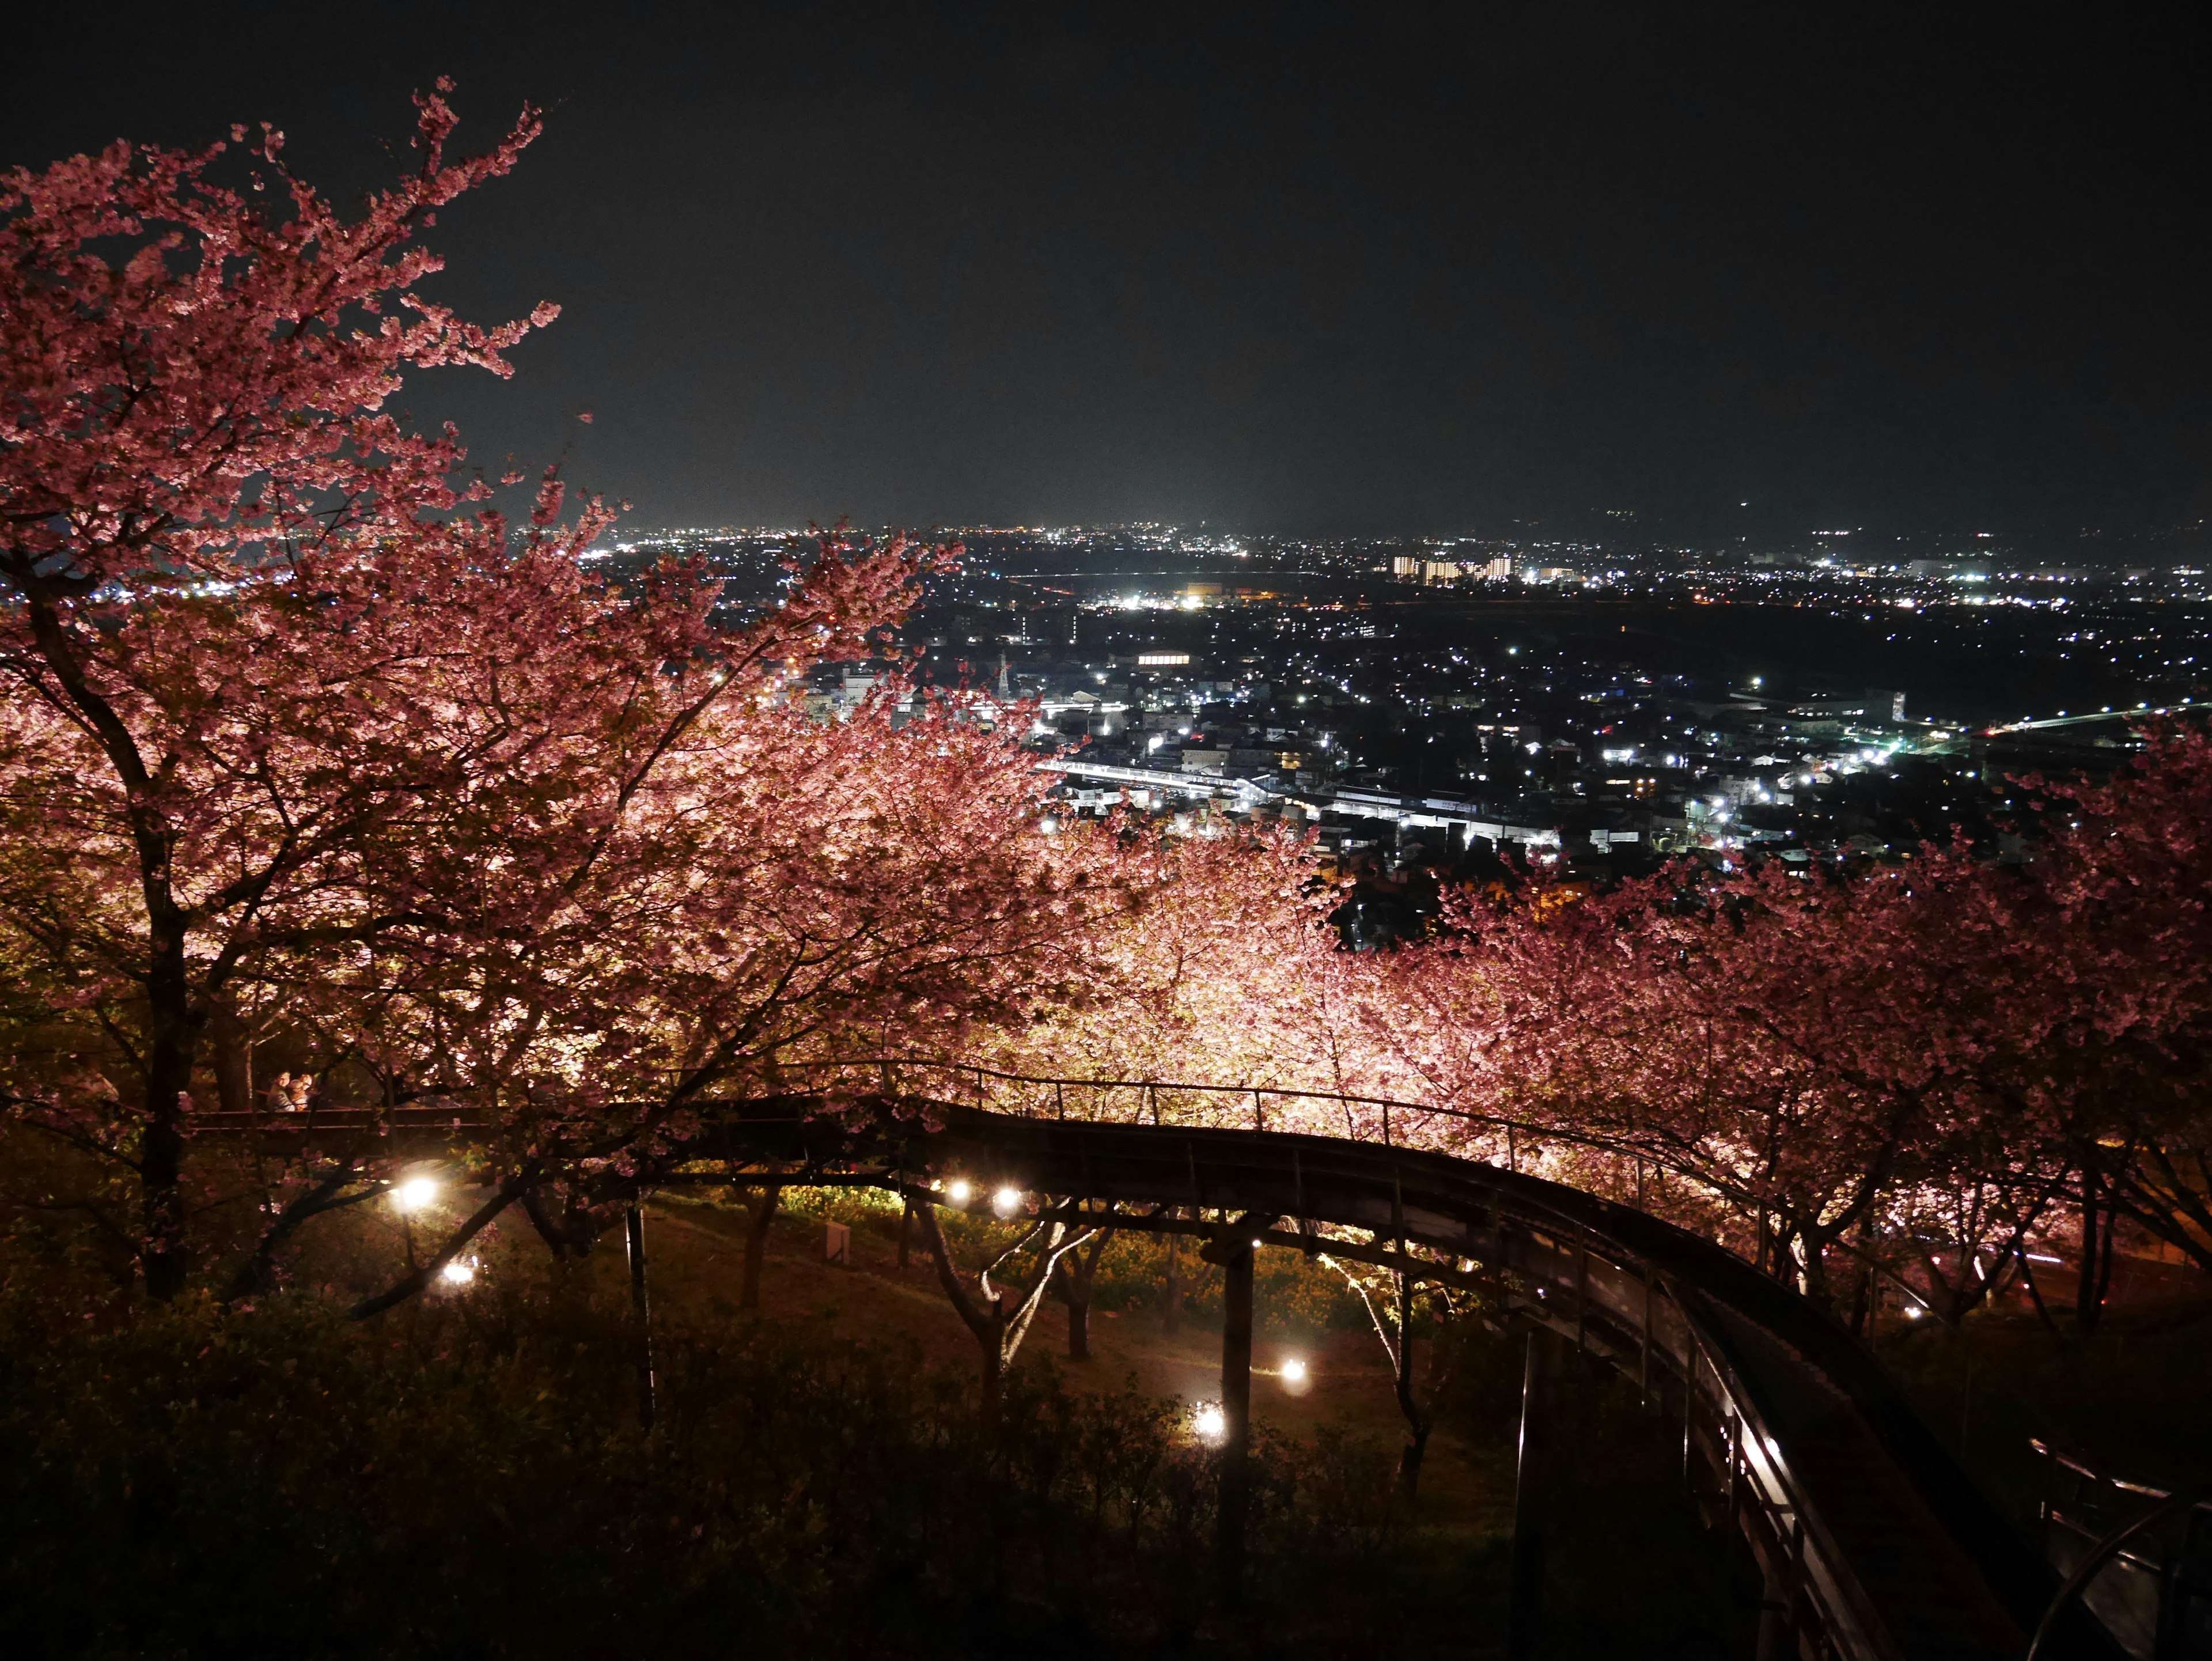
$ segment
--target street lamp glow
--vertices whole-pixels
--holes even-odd
[[[1023,1202],[1023,1195],[1019,1189],[1008,1186],[999,1189],[993,1196],[992,1203],[994,1210],[1002,1218],[1009,1218],[1020,1209]]]
[[[400,1183],[392,1190],[394,1206],[404,1214],[422,1210],[434,1200],[438,1193],[438,1183],[428,1177],[415,1177]]]
[[[458,1286],[468,1285],[475,1278],[477,1271],[475,1261],[456,1258],[447,1262],[440,1271],[441,1278],[449,1284]]]
[[[1280,1369],[1282,1377],[1285,1382],[1293,1384],[1302,1384],[1307,1379],[1309,1371],[1307,1364],[1303,1359],[1294,1357],[1285,1360]]]
[[[1200,1406],[1194,1415],[1193,1423],[1194,1431],[1200,1439],[1210,1443],[1218,1442],[1225,1436],[1226,1426],[1225,1415],[1220,1404],[1209,1402]]]
[[[972,1196],[973,1191],[972,1185],[963,1179],[957,1179],[947,1185],[945,1191],[948,1199],[955,1205],[965,1205]]]

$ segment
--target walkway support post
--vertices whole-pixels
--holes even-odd
[[[1506,1642],[1509,1661],[1525,1661],[1537,1654],[1540,1640],[1547,1551],[1556,1476],[1556,1396],[1561,1340],[1547,1328],[1535,1327],[1528,1334],[1519,1448]]]
[[[1221,1602],[1231,1605],[1241,1601],[1250,1488],[1250,1374],[1253,1340],[1254,1235],[1271,1224],[1274,1218],[1248,1214],[1229,1224],[1225,1235],[1204,1249],[1200,1256],[1224,1269],[1223,1356],[1221,1375],[1223,1429],[1217,1517],[1217,1575]]]
[[[1166,1250],[1166,1266],[1161,1306],[1162,1328],[1166,1335],[1175,1335],[1179,1333],[1182,1299],[1182,1286],[1180,1269],[1178,1234],[1171,1231],[1165,1235]],[[1180,1207],[1167,1207],[1160,1214],[1173,1220],[1179,1215]]]
[[[634,1202],[626,1208],[625,1229],[634,1315],[636,1325],[636,1358],[639,1421],[641,1428],[650,1433],[655,1419],[655,1378],[651,1342],[647,1260],[641,1207]]]

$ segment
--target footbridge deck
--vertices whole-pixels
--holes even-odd
[[[1311,1250],[1328,1246],[1313,1226],[1349,1226],[1368,1233],[1370,1261],[1401,1263],[1419,1277],[1486,1287],[1517,1319],[1546,1328],[1638,1378],[1682,1427],[1686,1471],[1706,1506],[1741,1528],[1783,1609],[1787,1654],[1905,1661],[2021,1656],[2057,1586],[2055,1574],[1992,1507],[1908,1402],[1886,1369],[1826,1313],[1722,1248],[1637,1210],[1540,1178],[1437,1153],[1279,1132],[1034,1118],[939,1104],[931,1118],[857,1131],[765,1104],[723,1116],[684,1153],[794,1183],[821,1176],[872,1181],[944,1203],[933,1183],[964,1176],[983,1194],[1005,1185],[1087,1208],[1185,1207],[1222,1217],[1217,1232]],[[2067,1654],[2118,1656],[2101,1628],[2075,1615],[2062,1640]]]

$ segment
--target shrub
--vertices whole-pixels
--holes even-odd
[[[576,1275],[515,1272],[362,1328],[304,1292],[230,1311],[206,1301],[98,1315],[12,1292],[0,1311],[0,1653],[95,1656],[467,1656],[635,1653],[679,1643],[767,1654],[962,1655],[1046,1634],[1098,1653],[1139,1652],[1203,1631],[1212,1524],[1212,1457],[1184,1433],[1172,1402],[1069,1392],[1048,1368],[1017,1373],[995,1438],[978,1423],[966,1374],[930,1370],[910,1351],[803,1337],[757,1322],[657,1324],[660,1423],[650,1438],[636,1428],[628,1310]],[[1390,1539],[1386,1452],[1343,1438],[1310,1450],[1262,1437],[1252,1537],[1257,1608],[1309,1604],[1316,1585],[1352,1585]]]

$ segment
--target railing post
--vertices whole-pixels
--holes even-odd
[[[625,1229],[634,1315],[636,1325],[635,1339],[639,1421],[641,1427],[650,1433],[655,1418],[655,1380],[651,1344],[647,1262],[641,1208],[634,1202],[626,1211]]]
[[[1786,1524],[1777,1528],[1773,1550],[1775,1560],[1764,1565],[1759,1621],[1755,1640],[1755,1661],[1783,1661],[1796,1653],[1796,1585],[1802,1535],[1801,1521],[1793,1515]]]
[[[1556,1381],[1559,1339],[1547,1327],[1534,1327],[1528,1334],[1519,1447],[1505,1649],[1510,1661],[1528,1661],[1540,1647],[1549,1515],[1553,1498],[1555,1454]]]

